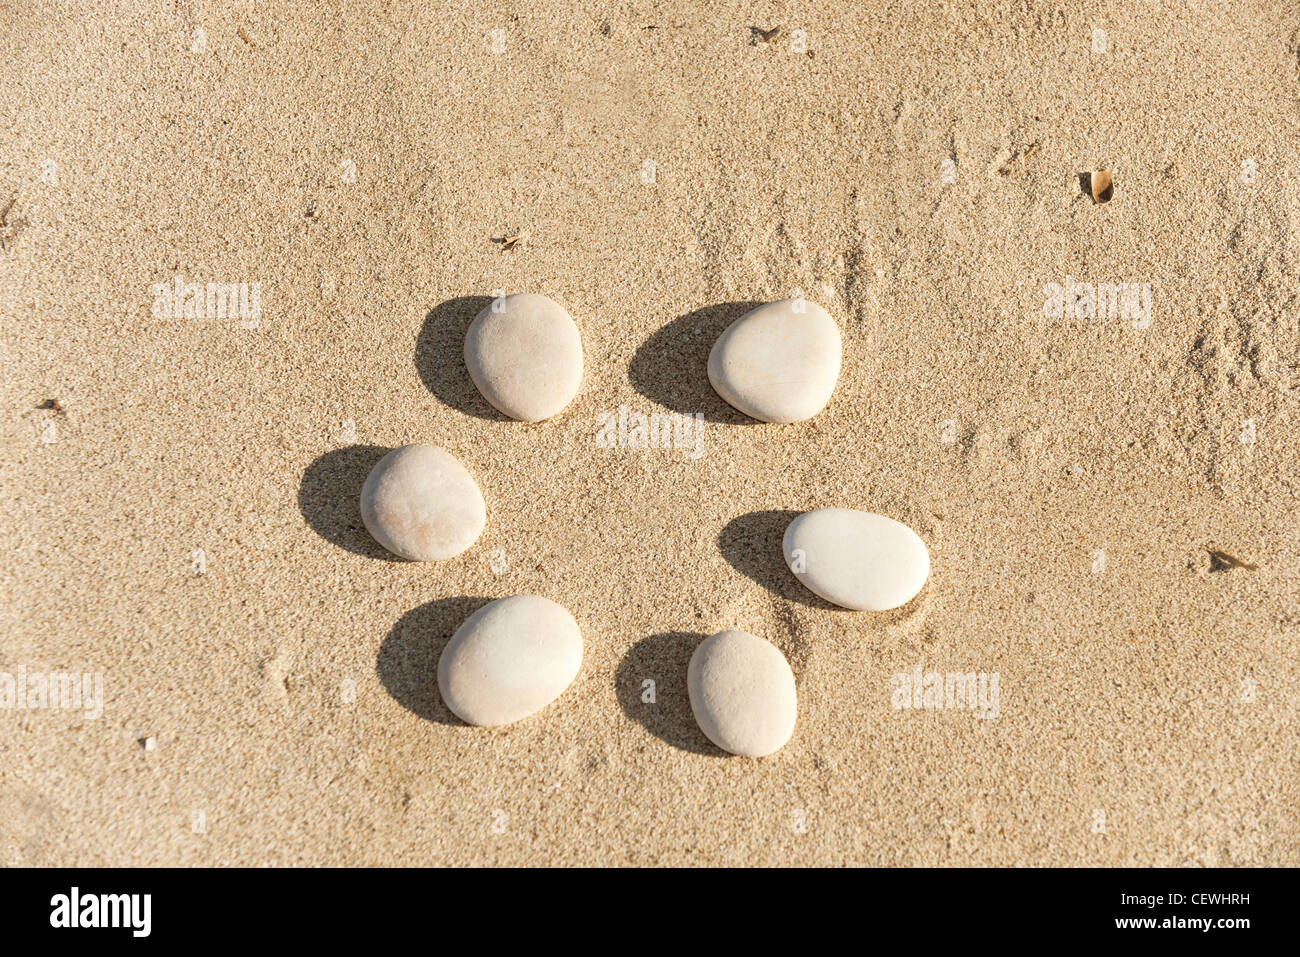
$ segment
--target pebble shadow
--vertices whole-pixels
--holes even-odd
[[[762,303],[751,301],[736,301],[702,308],[681,316],[657,330],[638,348],[630,363],[629,380],[638,393],[674,412],[685,414],[703,413],[706,421],[727,424],[758,424],[755,420],[727,404],[714,390],[708,378],[708,359],[710,351],[719,334],[734,321]]]
[[[325,453],[313,461],[304,472],[298,492],[298,506],[309,526],[324,539],[348,551],[371,558],[396,562],[405,561],[386,550],[371,537],[362,521],[359,504],[361,489],[371,470],[390,449],[367,445],[356,445]]]
[[[672,632],[653,635],[638,642],[623,659],[616,672],[616,695],[620,705],[628,717],[644,726],[652,734],[676,748],[711,757],[727,757],[727,753],[715,745],[703,734],[695,720],[690,704],[687,686],[687,668],[695,647],[706,635],[689,632]],[[654,702],[642,700],[650,693],[646,681],[654,681]]]
[[[434,396],[453,409],[489,421],[511,421],[508,417],[490,405],[474,385],[464,364],[464,346],[466,332],[476,316],[493,301],[489,296],[468,296],[450,299],[436,306],[427,314],[416,341],[414,360],[420,379]]]
[[[724,558],[738,571],[780,597],[815,608],[844,611],[839,607],[821,598],[802,585],[790,570],[784,559],[783,540],[787,526],[801,512],[789,510],[767,510],[748,513],[731,520],[718,535],[717,544]]]
[[[443,702],[437,689],[437,665],[443,650],[459,626],[472,614],[490,602],[489,598],[464,596],[433,600],[404,614],[390,630],[382,643],[377,657],[376,674],[390,695],[407,710],[422,718],[442,724],[466,726]]]

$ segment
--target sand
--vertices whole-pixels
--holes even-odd
[[[21,4],[0,39],[0,307],[4,364],[1,672],[98,674],[104,714],[54,707],[0,711],[0,863],[45,865],[476,864],[1298,865],[1300,411],[1300,14],[1294,4],[974,4],[813,3],[502,5],[447,4]],[[573,611],[586,641],[582,673],[562,697],[535,718],[498,731],[461,726],[436,696],[435,658],[461,620],[492,597],[538,593]],[[709,389],[705,362],[715,335],[751,306],[798,290],[826,308],[842,328],[845,365],[828,408],[788,427],[752,424]],[[582,392],[553,421],[507,422],[476,393],[460,359],[464,329],[497,289],[550,295],[579,322],[587,363]],[[780,535],[793,512],[830,505],[884,513],[914,527],[930,546],[933,574],[918,599],[883,615],[835,610],[802,589],[783,565]],[[365,534],[355,504],[364,475],[385,451],[412,441],[446,446],[480,481],[490,518],[476,546],[446,564],[392,562]],[[724,756],[701,736],[686,701],[685,666],[698,637],[734,626],[777,644],[796,673],[800,720],[789,745],[762,761]],[[998,677],[998,715],[895,706],[896,678],[918,669]],[[698,412],[701,445],[636,449],[597,444],[598,420]],[[153,286],[191,281],[257,284],[257,319],[171,308]],[[1047,286],[1136,283],[1132,315],[1063,314]],[[1113,199],[1095,204],[1080,174],[1112,170]],[[1257,567],[1223,566],[1210,546]]]

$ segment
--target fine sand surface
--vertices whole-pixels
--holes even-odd
[[[18,3],[0,35],[0,311],[3,321],[0,673],[85,672],[103,677],[103,717],[55,708],[0,710],[0,862],[7,864],[766,864],[1300,865],[1300,371],[1300,12],[1294,3],[892,3],[602,4]],[[458,623],[491,597],[537,593],[568,607],[584,630],[585,662],[567,693],[527,722],[494,731],[460,725],[436,695],[436,657]],[[721,403],[706,380],[709,345],[750,304],[796,295],[820,302],[841,327],[845,362],[830,406],[799,425],[758,425]],[[476,393],[460,358],[465,328],[496,289],[550,295],[582,330],[587,371],[580,395],[556,418],[532,426],[503,419]],[[894,613],[850,613],[816,600],[784,568],[780,536],[793,513],[826,505],[867,509],[905,521],[927,541],[934,570],[921,596]],[[393,562],[364,532],[355,501],[366,472],[386,450],[414,441],[446,446],[478,479],[489,513],[476,546],[445,564]],[[801,710],[791,742],[762,761],[723,756],[693,724],[685,666],[699,637],[734,626],[774,642],[793,666]],[[892,676],[914,669],[998,675],[999,713],[893,708]],[[154,312],[154,287],[180,274],[191,282],[260,283],[259,320]],[[701,450],[602,448],[598,416],[701,412]],[[1044,312],[1046,285],[1073,282],[1150,284],[1150,320]],[[1080,176],[1112,169],[1114,199],[1094,204]]]

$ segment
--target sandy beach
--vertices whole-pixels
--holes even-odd
[[[720,3],[248,3],[112,2],[11,4],[0,44],[0,348],[3,356],[0,674],[76,675],[78,705],[0,694],[0,863],[7,865],[1300,865],[1300,45],[1300,11],[1293,3]],[[574,614],[586,645],[578,679],[542,713],[500,730],[465,726],[442,703],[434,678],[441,649],[464,619],[490,600],[520,593],[548,597]],[[809,421],[777,426],[747,419],[710,388],[706,361],[717,334],[755,304],[799,295],[823,305],[841,329],[844,361],[831,404]],[[508,420],[482,399],[461,359],[466,328],[492,297],[525,290],[554,298],[582,330],[582,390],[558,416],[533,425]],[[785,568],[781,536],[796,513],[831,505],[877,512],[909,524],[928,545],[932,572],[920,596],[894,612],[846,612],[814,596]],[[472,549],[444,563],[396,561],[365,532],[356,502],[367,473],[388,450],[416,441],[445,447],[474,475],[487,505],[487,527]],[[702,735],[686,697],[686,663],[700,638],[735,627],[771,641],[794,669],[800,714],[789,744],[762,760],[725,755]],[[671,413],[703,422],[690,444],[635,449],[598,441],[603,423]],[[984,676],[986,707],[913,707],[908,690],[930,673]],[[1089,175],[1113,176],[1110,201],[1093,200]]]

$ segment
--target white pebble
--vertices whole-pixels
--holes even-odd
[[[465,364],[480,393],[496,408],[514,419],[533,422],[554,416],[570,402],[580,387],[583,371],[583,357],[580,331],[566,310],[549,298],[534,294],[515,294],[495,300],[481,311],[467,330],[464,348]]]
[[[535,595],[518,595],[493,601],[467,618],[443,650],[438,666],[438,682],[442,699],[455,714],[471,725],[496,726],[513,723],[537,712],[559,696],[575,678],[581,666],[583,651],[581,632],[572,615],[558,603]]]
[[[812,418],[828,404],[834,390],[842,360],[841,337],[836,323],[822,307],[805,299],[788,299],[761,305],[730,325],[718,338],[709,354],[708,373],[713,387],[724,400],[749,416],[767,422],[790,423]]]
[[[794,676],[784,656],[775,646],[756,636],[737,630],[727,630],[704,639],[695,649],[688,667],[688,692],[695,719],[707,737],[725,751],[748,757],[761,757],[778,751],[792,736],[797,716],[797,700]]]
[[[413,561],[445,560],[459,554],[471,546],[483,530],[487,518],[484,500],[474,479],[456,458],[443,449],[426,445],[413,444],[388,452],[372,470],[362,489],[360,507],[363,522],[372,536],[388,551]]]
[[[835,604],[855,610],[885,611],[904,605],[919,593],[929,576],[930,562],[926,545],[911,528],[886,516],[845,508],[824,508],[800,514],[788,525],[783,542],[785,560],[800,581],[814,593]]]

